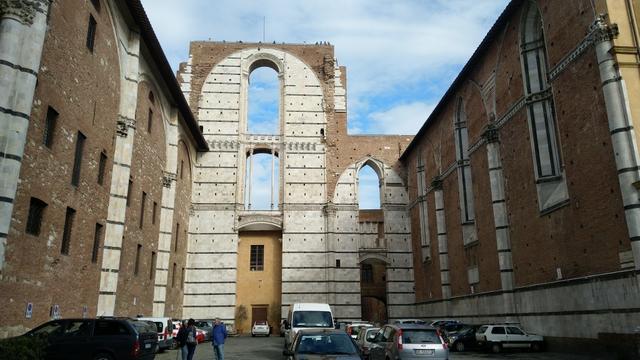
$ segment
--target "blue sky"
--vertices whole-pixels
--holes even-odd
[[[258,42],[264,38],[267,43],[276,42],[313,44],[320,41],[326,41],[334,45],[337,63],[347,67],[348,130],[350,134],[415,134],[507,4],[507,0],[236,0],[181,0],[141,0],[171,66],[176,70],[179,63],[188,60],[189,42],[201,40]],[[271,80],[275,73],[268,68],[252,73],[250,98],[258,101],[250,106],[249,116],[254,122],[252,130],[260,133],[273,131],[267,125],[277,117],[277,88]]]

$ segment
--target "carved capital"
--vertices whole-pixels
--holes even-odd
[[[169,188],[171,187],[171,183],[176,180],[176,174],[168,172],[163,172],[163,176],[162,180],[163,186]]]
[[[435,176],[431,181],[431,186],[434,190],[438,190],[442,189],[443,182],[440,176]]]
[[[493,124],[489,124],[491,125],[488,125],[483,134],[483,136],[485,139],[487,143],[494,143],[499,141],[499,132],[497,126],[496,128]]]
[[[122,137],[126,137],[128,134],[128,130],[129,128],[134,129],[136,128],[136,121],[135,119],[127,118],[122,116],[121,115],[117,121],[117,124],[116,131],[118,135]]]
[[[608,24],[605,19],[606,15],[604,14],[599,14],[594,22],[590,27],[591,37],[595,43],[607,41],[610,41],[617,37],[619,33],[618,24]]]
[[[0,0],[0,17],[10,17],[18,20],[24,24],[32,25],[37,12],[46,13],[50,2],[50,0]]]

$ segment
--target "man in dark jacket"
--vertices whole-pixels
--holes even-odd
[[[187,360],[188,353],[187,342],[187,337],[188,333],[187,326],[187,322],[188,321],[184,320],[181,325],[176,336],[177,345],[179,348],[182,355],[181,357],[183,360]]]
[[[212,343],[216,360],[224,360],[224,343],[226,336],[227,338],[227,333],[225,325],[221,322],[219,318],[216,318],[212,331]]]

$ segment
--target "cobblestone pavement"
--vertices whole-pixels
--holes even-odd
[[[282,360],[283,339],[277,336],[267,337],[259,337],[253,338],[249,336],[243,336],[228,338],[225,345],[225,360]],[[534,353],[516,351],[498,355],[480,352],[450,353],[450,360],[478,360],[495,359],[518,360],[606,360],[611,358],[548,352]],[[214,360],[213,350],[210,342],[206,342],[198,345],[195,352],[194,360]],[[170,350],[156,356],[155,360],[181,360],[177,350]]]

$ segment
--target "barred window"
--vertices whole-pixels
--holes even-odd
[[[134,275],[138,275],[139,271],[140,260],[142,249],[142,245],[140,244],[137,245],[135,261],[134,266]]]
[[[264,245],[251,245],[250,264],[250,271],[264,271]]]
[[[44,129],[43,139],[43,143],[46,147],[51,148],[53,144],[53,138],[56,125],[59,114],[55,109],[49,106],[47,112]]]
[[[362,283],[372,283],[373,281],[373,266],[370,264],[362,264],[361,267],[361,279]]]
[[[39,199],[31,197],[30,204],[27,222],[26,231],[27,233],[38,236],[41,230],[41,225],[44,211],[48,204]]]
[[[83,133],[79,132],[78,131],[77,136],[74,163],[72,174],[72,179],[71,181],[72,185],[77,186],[79,185],[81,169],[82,164],[83,150],[86,137]]]
[[[75,214],[76,212],[73,208],[67,207],[66,212],[65,219],[61,249],[61,254],[65,255],[69,254],[73,223],[75,218]]]
[[[99,223],[96,223],[94,234],[94,241],[92,251],[92,257],[91,262],[93,263],[97,263],[99,253],[99,249],[101,241],[103,230],[103,225]]]
[[[155,276],[156,265],[157,257],[156,252],[152,251],[151,256],[151,261],[149,279],[152,280],[153,280]]]
[[[106,168],[107,156],[104,150],[100,153],[99,160],[98,173],[97,182],[98,184],[103,185],[104,181],[104,177]]]

